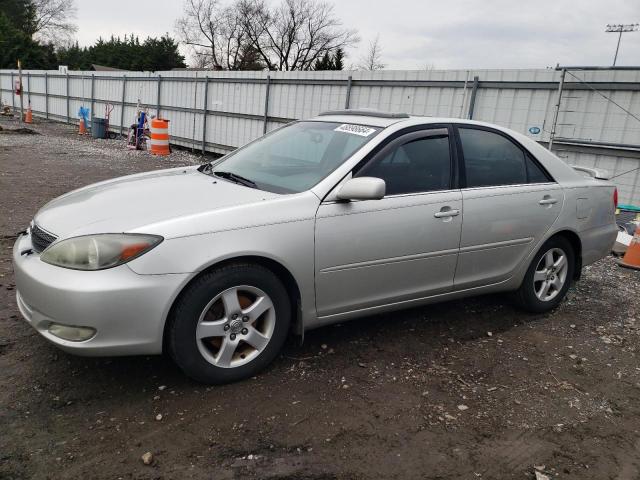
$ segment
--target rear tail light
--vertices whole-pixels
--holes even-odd
[[[613,198],[614,210],[617,209],[618,205],[618,192],[617,188],[618,187],[614,188]]]

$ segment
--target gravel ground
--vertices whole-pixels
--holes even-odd
[[[163,159],[125,150],[120,142],[77,137],[70,127],[54,124],[37,124],[42,135],[0,134],[0,358],[0,479],[42,478],[149,479],[190,478],[225,479],[254,478],[279,479],[474,479],[566,479],[623,480],[640,478],[640,366],[637,355],[640,344],[640,272],[620,269],[610,257],[588,267],[559,309],[547,315],[527,315],[513,308],[505,296],[488,296],[367,318],[309,332],[302,346],[293,338],[271,368],[254,379],[221,387],[206,387],[187,380],[167,358],[159,357],[96,359],[68,356],[49,344],[20,319],[16,304],[10,255],[15,233],[26,226],[37,209],[51,198],[82,185],[133,172],[197,163],[201,158],[182,151]],[[2,128],[17,126],[0,119]]]

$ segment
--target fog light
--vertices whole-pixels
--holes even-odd
[[[96,331],[94,328],[88,327],[78,327],[52,323],[48,328],[49,333],[59,338],[70,341],[78,342],[87,340],[91,338],[95,335]]]

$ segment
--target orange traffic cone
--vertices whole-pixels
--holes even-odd
[[[629,246],[622,260],[618,262],[620,266],[633,269],[640,270],[640,224],[636,229],[636,230]]]
[[[77,132],[81,135],[83,135],[87,134],[86,128],[85,124],[84,119],[80,119],[79,122],[79,132]]]
[[[30,103],[25,114],[24,122],[28,124],[32,124],[33,122],[33,118],[32,111]]]

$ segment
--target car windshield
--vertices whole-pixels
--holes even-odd
[[[313,121],[300,121],[292,124],[263,137],[232,153],[207,172],[230,181],[277,193],[297,193],[310,189],[333,171],[355,152],[374,137],[381,129],[360,125]]]

